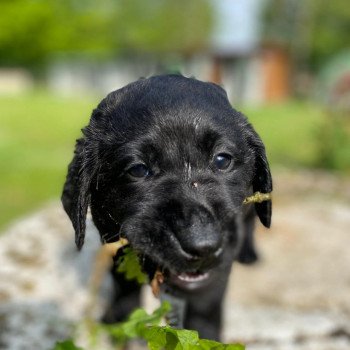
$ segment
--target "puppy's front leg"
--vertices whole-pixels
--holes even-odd
[[[219,272],[215,282],[213,283],[207,288],[189,297],[187,301],[187,306],[185,320],[184,324],[186,329],[190,329],[197,330],[201,338],[213,340],[220,340],[222,321],[222,305],[227,284],[229,272],[225,271]]]
[[[208,304],[206,308],[198,307],[198,303],[192,302],[188,302],[187,313],[185,323],[185,328],[188,329],[197,330],[201,338],[213,340],[220,340],[222,309],[221,301],[217,301],[209,306]]]
[[[134,309],[140,306],[140,293],[141,287],[137,281],[128,281],[124,278],[124,274],[112,272],[113,276],[114,292],[111,302],[102,318],[102,322],[110,324],[113,323],[124,321]]]

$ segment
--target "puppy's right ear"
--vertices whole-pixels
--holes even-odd
[[[87,176],[85,176],[83,169],[85,142],[83,138],[77,140],[73,159],[68,168],[68,172],[61,197],[62,204],[72,223],[75,231],[75,240],[77,248],[80,250],[84,243],[86,223],[86,216],[90,199],[90,191],[89,193],[90,182]]]

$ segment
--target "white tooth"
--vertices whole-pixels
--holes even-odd
[[[193,276],[183,273],[179,275],[178,274],[178,278],[183,281],[188,282],[197,282],[202,281],[208,278],[209,277],[209,273],[206,273],[197,275],[193,275]]]

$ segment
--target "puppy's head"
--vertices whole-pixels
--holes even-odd
[[[244,219],[243,199],[254,191],[268,192],[272,191],[272,182],[263,144],[244,116],[232,108],[223,89],[215,85],[180,76],[170,75],[140,80],[110,94],[94,110],[89,124],[83,131],[84,136],[77,141],[74,159],[70,165],[62,197],[64,207],[71,219],[76,233],[76,244],[80,250],[84,242],[86,214],[89,206],[95,223],[104,242],[115,241],[121,236],[127,238],[133,247],[147,260],[188,284],[206,279],[210,270],[219,265],[223,259],[232,261],[238,253],[244,238],[242,223]],[[264,226],[270,226],[271,205],[269,201],[255,205],[256,212]]]

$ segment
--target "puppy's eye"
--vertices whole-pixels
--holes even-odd
[[[223,153],[219,153],[221,154],[216,155],[214,159],[214,164],[216,168],[220,170],[224,170],[228,168],[230,166],[232,159],[232,158],[229,154]]]
[[[150,170],[146,165],[142,164],[137,164],[128,169],[127,173],[133,177],[138,178],[148,177],[146,176],[150,175]]]

